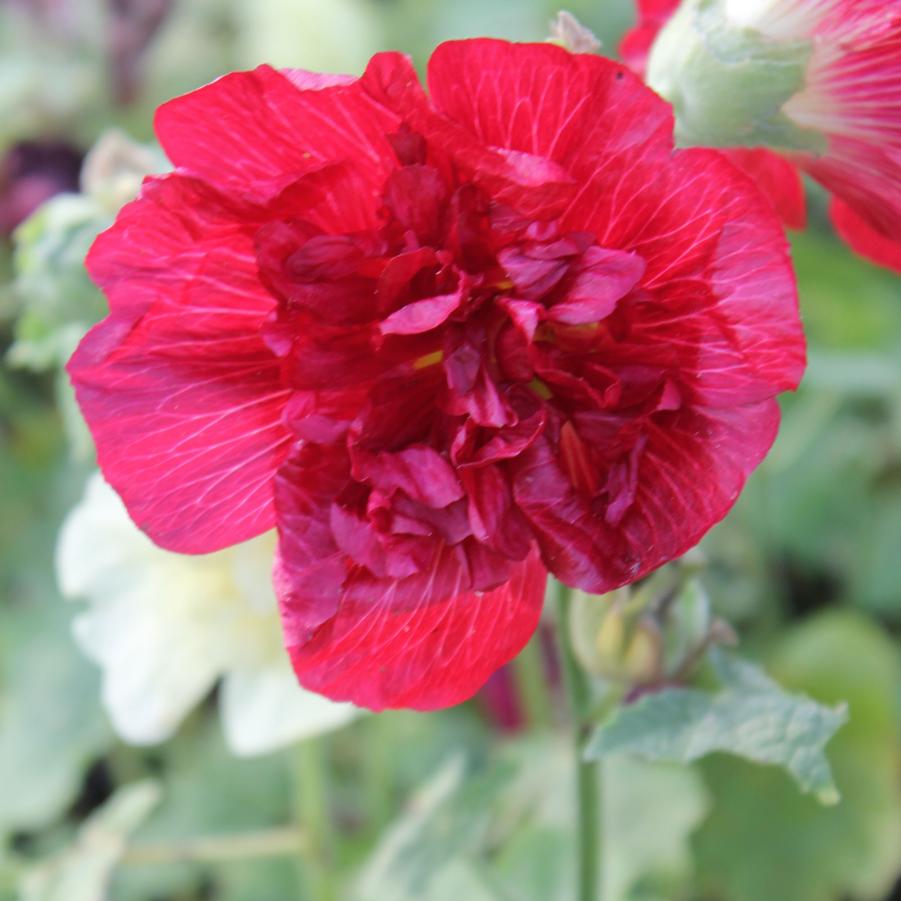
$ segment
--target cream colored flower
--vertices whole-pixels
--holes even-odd
[[[171,737],[182,720],[221,678],[220,709],[227,742],[237,755],[260,754],[343,725],[359,712],[353,705],[335,703],[299,688],[283,649],[270,571],[275,539],[272,533],[223,551],[205,556],[182,556],[157,548],[131,521],[121,501],[97,473],[90,479],[84,499],[73,509],[63,526],[57,550],[57,575],[65,597],[85,599],[89,606],[74,619],[75,637],[86,654],[103,668],[102,699],[116,730],[127,741],[137,744],[157,743]]]

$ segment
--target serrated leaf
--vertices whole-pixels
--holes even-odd
[[[21,901],[102,901],[106,899],[112,873],[125,851],[127,838],[149,814],[160,798],[159,786],[150,780],[122,788],[83,823],[73,845],[54,857],[28,872],[22,880]]]
[[[598,728],[585,748],[586,759],[598,759],[615,753],[633,753],[650,760],[689,763],[716,752],[727,752],[758,763],[782,766],[794,777],[802,791],[814,793],[823,803],[835,803],[839,798],[823,748],[847,718],[845,707],[827,708],[803,696],[787,694],[757,666],[720,651],[711,655],[721,688],[714,692],[680,688],[664,690],[618,710],[611,720]]]

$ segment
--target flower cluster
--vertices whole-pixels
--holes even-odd
[[[110,301],[110,315],[86,337],[68,366],[104,470],[137,524],[162,546],[190,554],[219,550],[278,526],[276,586],[287,650],[303,686],[365,706],[435,708],[463,701],[525,644],[537,624],[548,570],[568,584],[598,593],[637,579],[691,547],[726,513],[776,435],[776,393],[796,386],[805,362],[794,279],[779,223],[752,183],[715,150],[673,150],[671,108],[619,64],[552,46],[477,40],[442,44],[430,59],[427,95],[406,57],[378,54],[360,79],[261,68],[231,75],[161,107],[155,128],[176,172],[150,181],[93,248],[87,266]]]
[[[716,0],[712,4],[688,0],[638,0],[639,24],[623,41],[620,52],[636,71],[647,74],[648,83],[674,104],[685,143],[721,146],[749,145],[729,155],[771,196],[786,224],[796,228],[804,225],[804,196],[798,170],[808,173],[832,194],[831,217],[838,232],[857,252],[875,262],[901,272],[901,4],[896,0]]]

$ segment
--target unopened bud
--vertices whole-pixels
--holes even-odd
[[[602,661],[611,653],[621,654],[621,639],[616,634],[621,628],[620,637],[626,632],[621,610],[629,597],[629,589],[620,589],[606,595],[593,595],[579,591],[574,593],[568,626],[574,653],[583,668],[594,675],[605,675],[605,668]],[[601,635],[605,636],[601,643]]]
[[[724,146],[759,145],[816,152],[823,149],[826,140],[818,132],[798,126],[785,111],[786,104],[805,87],[807,69],[813,50],[812,39],[767,28],[774,0],[685,0],[657,37],[648,59],[647,83],[674,106],[677,140],[681,145]]]
[[[662,626],[665,637],[664,667],[667,674],[672,675],[680,671],[689,657],[706,642],[711,628],[711,605],[707,594],[699,580],[691,578],[683,587],[666,612],[666,618]]]
[[[664,641],[659,628],[655,621],[649,617],[643,617],[636,626],[627,647],[620,671],[623,678],[633,687],[648,685],[656,682],[662,677]]]
[[[658,680],[662,672],[664,642],[658,626],[650,616],[631,618],[620,609],[613,608],[606,616],[596,637],[596,669],[599,674],[613,681],[636,687],[649,684]]]

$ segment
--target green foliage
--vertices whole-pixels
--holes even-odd
[[[710,799],[697,773],[686,767],[650,763],[628,755],[617,755],[600,762],[603,777],[602,804],[605,864],[602,870],[604,897],[614,901],[643,901],[648,897],[671,898],[691,884],[693,866],[689,842],[692,834],[703,820],[710,807]]]
[[[885,897],[901,866],[901,733],[897,708],[901,669],[897,646],[873,622],[848,610],[826,613],[793,630],[780,645],[772,660],[773,670],[787,684],[831,705],[844,698],[849,706],[849,721],[830,745],[830,757],[843,803],[828,809],[799,794],[783,774],[723,757],[705,762],[703,772],[714,799],[712,813],[697,836],[694,846],[703,884],[712,896],[737,901],[833,901],[846,898],[876,901]]]
[[[8,143],[57,131],[84,141],[90,125],[84,117],[85,111],[98,107],[107,112],[107,97],[103,82],[102,36],[103,6],[101,0],[79,0],[78,15],[64,14],[53,23],[56,27],[43,27],[29,16],[26,4],[0,4],[0,149]]]
[[[166,746],[157,762],[163,800],[135,835],[135,841],[176,843],[200,836],[223,835],[259,830],[290,823],[292,782],[285,754],[247,760],[229,756],[216,723],[203,717]],[[217,898],[244,899],[288,898],[295,889],[295,866],[289,860],[233,861],[215,865],[208,862],[180,862],[133,865],[117,872],[114,885],[116,901],[142,901],[161,891],[178,895],[211,881],[217,888]]]
[[[102,901],[106,896],[113,870],[124,853],[128,837],[149,814],[159,799],[159,789],[153,782],[147,781],[122,788],[83,823],[73,844],[62,852],[26,873],[22,881],[21,901]]]
[[[73,646],[64,611],[47,611],[11,616],[7,613],[2,620],[4,651],[0,690],[0,772],[4,791],[0,808],[0,835],[11,830],[45,826],[64,811],[78,791],[86,766],[109,747],[111,737],[105,719],[96,703],[99,689],[97,674]]]
[[[598,759],[615,753],[633,753],[649,760],[689,763],[715,752],[728,752],[759,763],[783,766],[796,780],[803,791],[813,793],[824,803],[837,803],[838,797],[827,761],[822,752],[825,745],[847,718],[843,706],[831,710],[804,697],[786,694],[760,668],[720,651],[710,655],[719,685],[717,691],[677,688],[657,692],[618,710],[610,721],[599,726],[585,750],[587,759]]]
[[[521,741],[499,748],[488,762],[479,763],[459,757],[449,760],[410,800],[406,811],[386,834],[362,873],[354,901],[380,901],[384,898],[443,901],[467,887],[467,898],[525,901],[562,901],[573,896],[572,772],[568,748],[558,743]],[[605,840],[604,856],[611,864],[604,869],[605,897],[611,901],[637,901],[648,886],[661,886],[664,894],[686,884],[692,872],[687,840],[707,812],[706,794],[697,775],[686,769],[652,764],[620,756],[604,761],[605,789],[601,796]],[[654,833],[649,835],[647,823],[654,819]]]
[[[84,267],[84,257],[97,234],[112,222],[112,214],[86,195],[62,195],[47,203],[17,230],[14,262],[17,274],[14,289],[21,306],[21,313],[16,325],[16,341],[9,353],[10,364],[41,370],[62,366],[86,330],[104,315],[106,306],[103,296],[90,280]]]
[[[252,67],[264,61],[274,66],[297,67],[309,70],[357,74],[362,72],[372,54],[387,47],[387,37],[383,32],[383,21],[372,4],[364,0],[329,0],[329,15],[320,15],[321,5],[317,0],[258,0],[253,5],[237,2],[233,5],[238,25],[237,46],[238,64],[243,67]]]
[[[27,380],[0,371],[0,412],[6,425],[0,432],[0,482],[3,486],[3,515],[0,519],[0,593],[0,820],[0,845],[11,832],[47,827],[66,810],[79,792],[86,767],[109,748],[112,737],[98,701],[99,680],[94,669],[75,648],[69,629],[69,613],[55,589],[50,562],[53,558],[54,534],[68,486],[59,471],[64,457],[56,420],[38,389]]]

